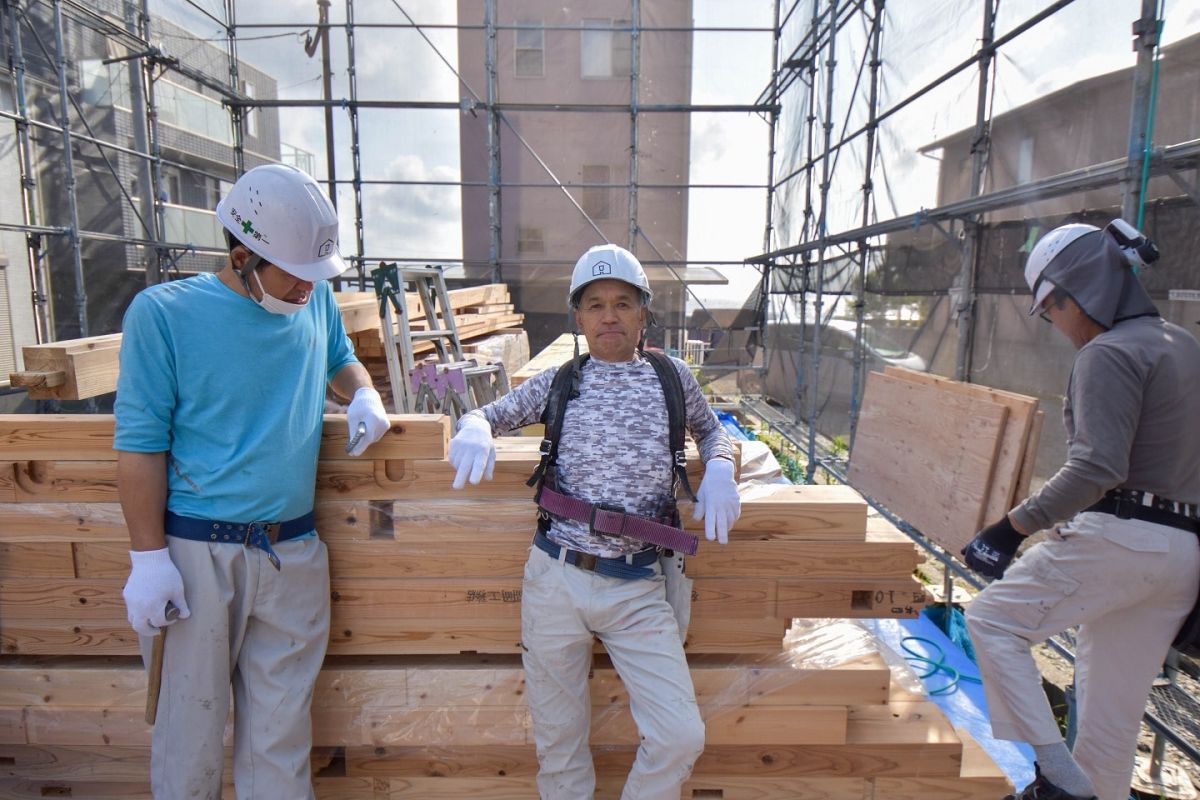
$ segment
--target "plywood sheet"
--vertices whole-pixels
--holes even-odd
[[[1009,511],[1016,503],[1017,488],[1030,434],[1038,409],[1038,400],[1033,397],[996,389],[984,385],[959,382],[928,373],[890,366],[885,369],[886,374],[915,382],[938,387],[942,390],[1004,405],[1009,412],[1001,437],[996,463],[984,508],[984,524],[997,520]]]
[[[935,542],[956,553],[981,528],[987,494],[1008,413],[1006,406],[878,373],[869,374],[848,474],[852,485],[903,518]]]

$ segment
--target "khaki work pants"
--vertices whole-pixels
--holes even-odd
[[[1002,578],[977,596],[968,609],[967,624],[977,657],[995,737],[1041,745],[1062,741],[1029,648],[1068,628],[1080,624],[1075,670],[1077,735],[1072,753],[1096,787],[1098,800],[1127,800],[1140,722],[1154,677],[1158,674],[1174,636],[1195,601],[1200,573],[1200,547],[1195,534],[1175,528],[1091,512],[1080,514],[1017,560]]]
[[[238,800],[311,800],[314,796],[310,777],[311,723],[310,711],[314,685],[326,650],[329,631],[329,578],[326,546],[316,536],[308,536],[274,545],[283,567],[277,572],[262,550],[226,543],[210,543],[167,537],[172,558],[183,577],[190,617],[169,627],[165,641],[161,691],[152,745],[151,782],[155,800],[221,800],[223,741],[230,705],[231,683],[234,703],[233,778]],[[143,637],[140,644],[147,662],[152,639]]]
[[[593,635],[601,639],[630,697],[631,711],[641,739],[636,758],[621,795],[622,800],[678,800],[694,763],[703,750],[704,731],[675,615],[665,598],[665,584],[658,561],[652,578],[624,580],[580,570],[531,546],[524,574],[522,601],[522,637],[526,687],[540,767],[537,782],[542,800],[592,800],[596,778],[588,743],[592,709],[588,677],[592,661]]]

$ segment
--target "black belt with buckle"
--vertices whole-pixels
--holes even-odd
[[[281,522],[258,521],[243,523],[193,518],[180,515],[167,511],[165,515],[164,528],[167,535],[196,541],[234,543],[263,550],[275,568],[280,570],[281,564],[271,545],[307,534],[315,529],[315,513],[311,511],[293,519]]]
[[[1195,504],[1182,503],[1158,497],[1139,490],[1116,489],[1108,491],[1103,498],[1083,511],[1110,514],[1122,519],[1135,519],[1172,527],[1200,535],[1200,519],[1196,516],[1200,511]]]
[[[543,533],[539,531],[534,536],[533,544],[552,558],[557,559],[561,556],[566,563],[583,570],[595,572],[606,576],[629,580],[652,577],[655,573],[649,567],[659,559],[660,551],[657,547],[644,549],[633,554],[629,557],[621,556],[609,558],[565,548],[552,541]]]

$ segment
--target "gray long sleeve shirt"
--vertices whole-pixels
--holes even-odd
[[[589,358],[582,370],[578,397],[569,402],[563,421],[558,454],[558,489],[564,493],[591,503],[615,504],[638,516],[658,518],[672,510],[674,477],[669,446],[667,409],[661,385],[651,363],[637,355],[632,362],[611,363]],[[495,436],[540,420],[557,368],[551,368],[528,380],[507,395],[471,413],[486,418]],[[696,380],[682,360],[672,359],[684,387],[686,426],[706,463],[715,457],[733,461],[733,444],[707,403]],[[625,537],[592,536],[585,523],[553,517],[548,537],[572,549],[609,558],[635,552],[647,546],[642,541]]]
[[[1100,499],[1106,491],[1115,488],[1139,489],[1179,502],[1200,503],[1200,343],[1185,329],[1156,317],[1142,317],[1124,321],[1094,338],[1080,349],[1074,362],[1064,405],[1064,419],[1068,437],[1068,460],[1044,486],[1010,513],[1017,524],[1029,531],[1040,530],[1067,519]]]

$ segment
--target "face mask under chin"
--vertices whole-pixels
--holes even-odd
[[[297,304],[284,301],[269,294],[263,286],[256,269],[253,274],[261,294],[261,299],[255,301],[259,306],[269,313],[286,316],[297,313],[304,308],[306,304]]]

